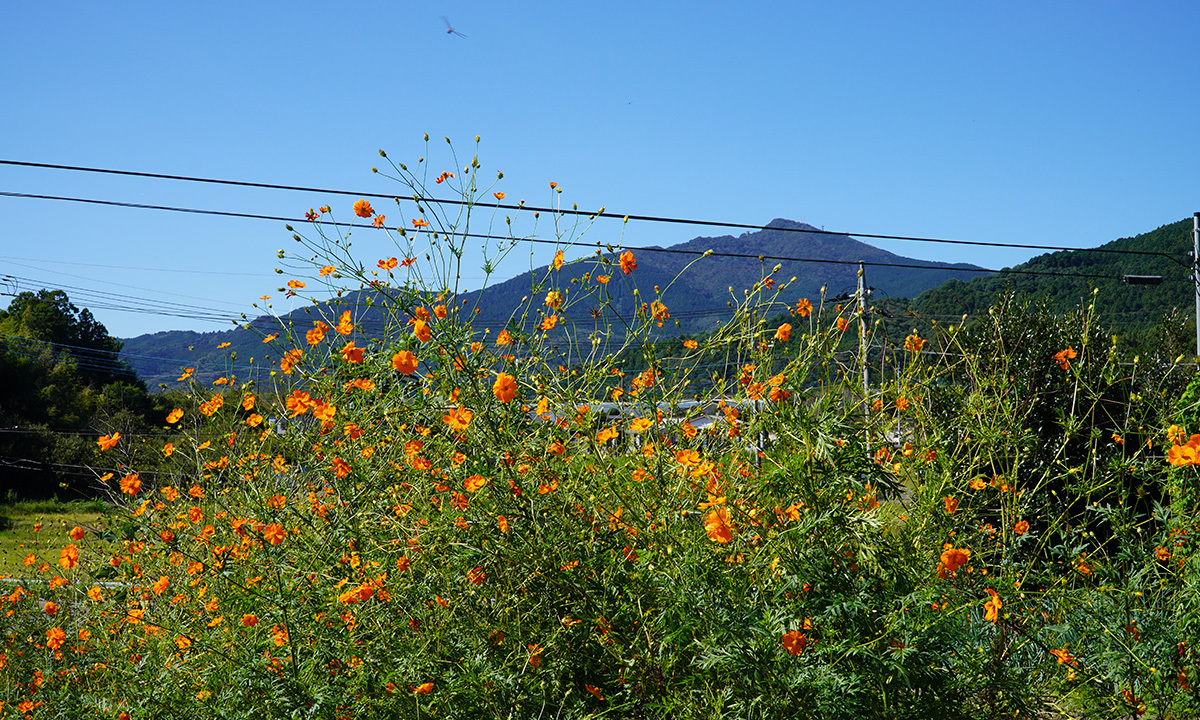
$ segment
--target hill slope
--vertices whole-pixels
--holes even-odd
[[[665,324],[663,334],[704,331],[728,314],[727,303],[741,298],[741,291],[760,281],[777,263],[783,265],[775,277],[782,282],[796,278],[779,300],[789,306],[802,296],[815,300],[825,286],[830,294],[854,291],[857,279],[855,262],[877,263],[868,270],[869,283],[883,295],[909,297],[952,280],[967,280],[979,276],[978,266],[920,261],[900,256],[843,235],[822,234],[812,226],[776,218],[766,229],[735,236],[699,237],[666,249],[693,253],[658,252],[656,247],[633,249],[639,268],[627,279],[615,265],[612,255],[569,257],[555,280],[561,288],[577,291],[582,285],[570,281],[600,274],[613,276],[605,289],[611,294],[611,309],[595,318],[591,312],[601,304],[581,301],[559,316],[562,323],[589,329],[612,322],[615,328],[632,316],[641,300],[651,301],[654,285],[663,289],[662,299],[679,325]],[[239,329],[209,333],[168,331],[125,339],[123,356],[149,385],[174,382],[181,367],[197,367],[199,376],[231,372],[244,376],[256,365],[262,367],[271,350],[260,343],[263,336],[280,330],[278,320],[263,316],[252,321],[253,330]],[[458,300],[480,308],[473,325],[497,331],[511,321],[513,312],[548,270],[543,266],[485,289],[462,294]],[[382,319],[366,302],[369,291],[346,294],[344,301],[356,307],[357,323],[368,328],[382,326]],[[307,329],[322,309],[309,306],[282,318]],[[759,255],[852,263],[757,260]],[[216,346],[227,341],[232,345],[222,353],[215,353]],[[900,265],[929,265],[938,269],[915,269]],[[632,291],[636,286],[642,293],[636,303]],[[236,351],[237,361],[228,361],[229,351]],[[722,257],[722,252],[753,257]],[[707,249],[715,255],[697,259]]]
[[[921,294],[913,300],[911,308],[925,316],[974,314],[986,310],[1000,293],[1008,290],[1047,299],[1056,311],[1065,311],[1078,308],[1082,299],[1089,297],[1095,287],[1097,304],[1106,322],[1119,329],[1156,322],[1172,309],[1194,313],[1194,290],[1187,265],[1187,255],[1192,249],[1192,219],[1188,218],[1133,237],[1123,238],[1101,245],[1099,249],[1159,253],[1163,255],[1141,255],[1070,251],[1062,251],[1041,255],[1010,269],[1015,270],[1105,276],[1099,277],[1071,277],[1001,273],[977,278],[964,282],[955,279]],[[1118,278],[1122,275],[1162,275],[1166,281],[1157,286],[1127,285]]]

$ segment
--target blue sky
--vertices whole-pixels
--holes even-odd
[[[1200,5],[1188,2],[840,3],[482,3],[450,0],[426,3],[356,3],[352,8],[316,3],[18,3],[6,8],[0,31],[0,158],[391,193],[398,186],[369,172],[381,147],[408,164],[425,152],[422,135],[449,136],[468,159],[477,133],[484,169],[506,173],[499,189],[530,203],[550,203],[549,180],[562,185],[562,203],[629,213],[762,223],[780,216],[843,231],[1088,247],[1174,222],[1200,210],[1199,53],[1190,37],[1200,25]],[[232,326],[188,317],[188,308],[236,315],[279,286],[275,250],[293,245],[281,224],[0,197],[0,274],[20,277],[0,290],[63,287],[119,337],[169,329],[217,330]],[[347,198],[0,166],[0,190],[293,216],[328,202],[350,216]],[[1026,260],[1033,252],[877,242],[911,257],[1003,267]],[[626,245],[670,244],[721,230],[631,223],[624,235]],[[176,315],[127,312],[133,298],[183,305]],[[396,253],[365,231],[356,237],[366,260]],[[587,236],[594,241],[619,237],[618,223],[598,223]],[[500,276],[501,280],[529,265],[528,254]],[[446,34],[442,14],[468,38]],[[532,262],[546,262],[551,250],[538,248]],[[471,255],[465,277],[478,278]]]

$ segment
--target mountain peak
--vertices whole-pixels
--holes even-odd
[[[819,229],[806,223],[793,221],[783,218],[775,218],[765,225],[767,228],[792,230],[811,231],[819,230]]]

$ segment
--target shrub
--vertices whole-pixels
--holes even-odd
[[[669,314],[667,289],[639,287],[636,252],[616,248],[577,258],[557,257],[504,328],[478,328],[455,288],[470,224],[489,188],[474,160],[460,180],[461,206],[418,204],[408,230],[386,230],[397,255],[364,265],[324,208],[311,211],[312,227],[293,233],[312,272],[289,281],[290,293],[325,284],[338,300],[313,307],[313,323],[272,340],[279,363],[268,381],[195,385],[160,473],[107,478],[126,511],[110,533],[117,553],[101,557],[83,537],[56,557],[31,556],[29,579],[5,598],[2,700],[30,714],[163,716],[342,717],[979,717],[1036,717],[1048,706],[1099,717],[1150,708],[1161,716],[1194,712],[1196,622],[1190,501],[1166,502],[1166,488],[1194,482],[1194,467],[1164,462],[1173,370],[1149,378],[1130,372],[1097,332],[1090,308],[1066,318],[1007,302],[974,327],[928,328],[883,358],[887,373],[863,396],[860,359],[845,334],[864,318],[813,299],[813,314],[794,312],[792,336],[761,320],[789,285],[768,269],[718,330],[663,357],[654,339]],[[566,310],[610,303],[612,283],[627,283],[643,303],[623,334],[572,324]],[[422,177],[393,165],[407,196],[430,196]],[[587,265],[580,282],[559,283],[558,261]],[[582,237],[586,222],[558,228],[557,239]],[[363,200],[355,215],[383,218]],[[512,234],[488,258],[512,249]]]

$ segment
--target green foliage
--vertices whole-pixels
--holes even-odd
[[[464,205],[417,209],[421,234],[390,232],[397,258],[429,248],[430,262],[378,273],[349,253],[349,236],[321,219],[303,233],[291,262],[305,280],[348,293],[370,289],[377,327],[360,327],[356,304],[314,306],[311,322],[290,324],[267,348],[280,361],[266,377],[239,377],[227,366],[216,385],[193,377],[163,405],[181,408],[169,430],[170,451],[119,443],[112,451],[111,497],[124,508],[101,533],[64,548],[39,547],[0,615],[0,702],[43,702],[42,715],[173,717],[221,713],[230,717],[1032,718],[1046,715],[1191,717],[1200,711],[1196,542],[1196,465],[1182,464],[1176,402],[1193,372],[1160,353],[1133,361],[1101,327],[1091,301],[1066,314],[1047,304],[1006,296],[970,324],[938,325],[814,301],[813,314],[776,314],[797,287],[762,265],[719,328],[684,340],[664,339],[674,278],[621,272],[617,254],[602,254],[536,274],[501,326],[482,326],[455,286],[474,197],[492,192],[474,159],[458,182]],[[415,171],[391,165],[405,196],[429,196],[424,158]],[[644,304],[607,326],[618,283]],[[859,332],[885,340],[866,358],[858,351]],[[587,222],[556,228],[558,238],[583,236]],[[583,322],[570,313],[594,306],[603,312]],[[704,272],[706,257],[678,273]]]
[[[96,437],[118,431],[130,435],[161,421],[159,410],[131,369],[116,358],[121,346],[86,310],[78,310],[62,291],[21,292],[0,315],[0,429],[0,472],[5,488],[26,497],[47,498],[54,494],[83,495],[93,494],[95,475],[86,468],[97,461]]]

